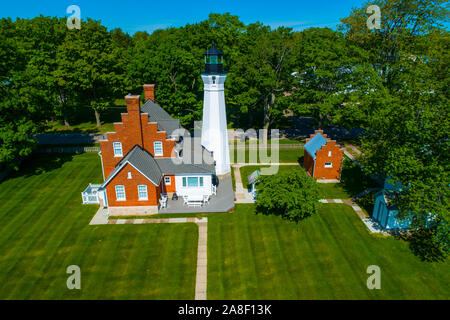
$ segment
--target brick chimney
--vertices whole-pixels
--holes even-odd
[[[133,95],[129,94],[125,96],[125,100],[127,105],[127,111],[128,113],[139,112],[140,110],[140,96],[138,95]]]
[[[150,100],[155,101],[155,95],[154,90],[155,85],[153,84],[144,84],[143,87],[144,88],[145,100],[146,102],[148,99],[152,99]]]
[[[140,102],[140,95],[134,95],[128,94],[125,98],[127,106],[127,115],[122,115],[126,117],[131,130],[129,133],[129,138],[133,145],[137,144],[143,147],[142,127],[141,123]]]

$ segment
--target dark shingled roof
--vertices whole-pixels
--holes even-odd
[[[162,159],[160,158],[156,160],[163,174],[199,174],[203,173],[214,174],[215,171],[214,160],[212,153],[206,150],[201,144],[201,139],[199,138],[185,137],[180,145],[179,150],[181,150],[181,159],[176,159],[181,162],[180,164],[174,163],[172,159]],[[202,163],[195,163],[197,159],[201,159]],[[190,148],[188,153],[186,147]]]
[[[188,159],[189,152],[182,151],[182,160],[178,159],[181,163],[177,163],[171,158],[159,158],[155,159],[151,154],[137,145],[132,148],[128,153],[116,166],[105,181],[101,186],[102,189],[113,179],[115,175],[121,171],[124,166],[128,163],[134,167],[152,182],[156,185],[159,185],[163,174],[214,174],[215,170],[214,161],[212,154],[200,145],[200,139],[192,138],[190,157]],[[195,159],[200,159],[200,152],[202,156],[202,163],[196,164]],[[194,141],[197,143],[196,148],[194,148]],[[198,157],[194,157],[196,153]]]
[[[158,131],[166,131],[167,135],[171,136],[174,130],[183,128],[180,124],[179,120],[172,118],[161,106],[150,99],[148,99],[145,104],[141,106],[141,112],[149,114],[149,122],[158,122]]]
[[[128,163],[134,167],[139,171],[153,183],[158,186],[161,180],[162,174],[161,170],[152,155],[146,151],[141,148],[141,147],[137,145],[132,148],[128,154],[119,162],[103,184],[102,184],[101,188],[104,188],[112,179],[117,173],[121,171],[124,166]]]

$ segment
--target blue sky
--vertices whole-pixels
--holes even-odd
[[[327,27],[335,28],[340,19],[350,14],[352,7],[359,7],[366,1],[362,0],[320,0],[268,1],[262,0],[258,1],[234,0],[191,1],[137,0],[111,0],[107,1],[97,0],[70,0],[12,1],[2,0],[0,6],[0,17],[23,18],[32,18],[41,14],[45,16],[68,16],[65,9],[70,5],[78,5],[81,10],[81,18],[89,17],[100,21],[110,29],[118,27],[132,34],[137,31],[144,31],[151,32],[159,28],[164,28],[172,26],[176,27],[205,20],[211,12],[220,13],[229,12],[234,15],[238,15],[243,22],[248,23],[259,21],[274,28],[282,25],[299,30],[310,27]]]

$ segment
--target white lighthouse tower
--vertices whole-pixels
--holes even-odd
[[[205,72],[202,73],[202,79],[204,83],[204,98],[202,128],[201,143],[208,150],[213,152],[213,156],[216,164],[216,175],[222,175],[230,172],[230,160],[227,129],[227,125],[225,104],[224,91],[224,85],[227,73],[223,71],[223,54],[220,50],[216,49],[213,42],[213,46],[205,52]]]

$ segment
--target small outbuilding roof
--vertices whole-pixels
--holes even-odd
[[[256,170],[248,176],[248,184],[251,184],[255,183],[260,175],[260,172],[257,170]]]
[[[327,140],[321,133],[317,133],[313,138],[304,145],[304,149],[311,155],[314,160],[316,159],[316,154],[317,150],[321,149],[322,146],[326,145],[327,141]]]

